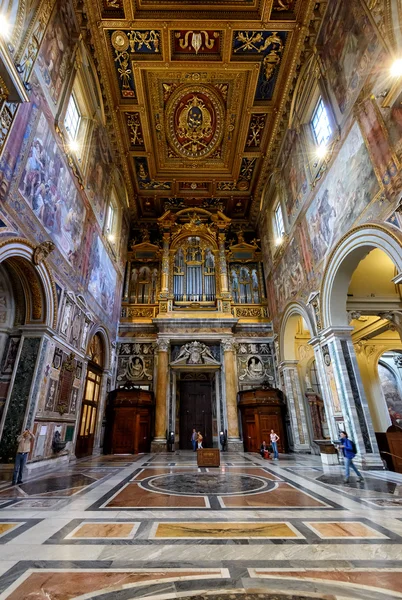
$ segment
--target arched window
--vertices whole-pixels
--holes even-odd
[[[185,239],[177,250],[174,259],[173,284],[173,290],[175,302],[215,302],[216,294],[215,256],[213,251],[204,240],[196,236],[192,236]]]

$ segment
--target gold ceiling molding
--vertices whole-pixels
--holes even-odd
[[[234,218],[248,218],[252,206],[259,204],[258,191],[269,165],[265,157],[275,149],[271,136],[277,136],[303,43],[313,12],[314,0],[203,0],[192,4],[178,0],[84,0],[87,28],[86,36],[94,48],[108,110],[108,126],[114,136],[127,182],[134,216],[138,212],[145,218],[154,219],[161,215],[166,202],[193,207],[215,200]],[[240,37],[260,40],[256,47],[238,47]],[[118,70],[124,69],[125,93],[121,93],[123,73]]]

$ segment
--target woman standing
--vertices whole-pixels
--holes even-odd
[[[274,456],[274,460],[278,460],[279,457],[277,443],[280,438],[279,437],[272,428],[271,430],[270,437],[271,445],[273,450]]]
[[[198,449],[203,449],[202,443],[203,441],[203,437],[200,431],[198,432],[197,441],[198,445]]]

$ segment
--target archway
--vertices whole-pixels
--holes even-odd
[[[318,453],[318,447],[313,443],[313,439],[325,439],[328,434],[328,427],[326,421],[323,399],[319,391],[312,388],[311,373],[317,373],[317,367],[314,349],[309,342],[314,337],[315,329],[314,324],[305,308],[300,303],[294,303],[288,306],[283,317],[280,332],[280,362],[279,369],[282,388],[286,395],[289,413],[288,437],[290,446],[294,451],[302,452],[311,451]],[[315,377],[313,382],[317,384],[319,378]]]
[[[402,305],[400,284],[402,269],[402,249],[401,238],[398,231],[375,225],[366,225],[351,231],[340,243],[330,257],[323,279],[321,299],[321,313],[323,329],[320,340],[322,348],[326,348],[336,384],[338,402],[333,402],[335,419],[339,427],[346,429],[354,439],[359,449],[359,457],[363,463],[373,465],[380,464],[377,437],[384,429],[387,419],[377,369],[378,359],[384,350],[400,343]]]
[[[88,347],[88,353],[89,357],[85,382],[78,432],[77,436],[75,453],[77,457],[87,456],[92,454],[95,442],[95,439],[99,429],[98,423],[101,410],[102,390],[102,378],[105,365],[105,346],[103,336],[98,332],[93,335]]]
[[[38,388],[34,383],[34,377],[40,378],[41,374],[35,372],[46,343],[44,334],[47,327],[52,327],[56,321],[54,285],[46,266],[43,262],[38,265],[33,264],[33,246],[19,239],[14,239],[0,245],[0,436],[0,462],[10,462],[15,458],[16,438],[25,426],[31,427],[34,419]]]

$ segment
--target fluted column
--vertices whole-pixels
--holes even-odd
[[[237,401],[237,381],[235,364],[236,356],[234,345],[232,339],[225,339],[221,341],[224,354],[224,371],[225,377],[226,407],[228,427],[228,451],[243,451],[244,447],[239,437],[239,427]]]
[[[161,452],[166,451],[166,416],[167,394],[169,379],[169,340],[165,339],[157,340],[158,350],[158,357],[156,395],[155,420],[155,436],[151,445],[151,450],[154,452]]]

